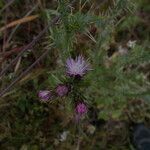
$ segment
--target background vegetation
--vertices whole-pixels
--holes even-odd
[[[150,69],[149,30],[149,12],[150,8],[148,0],[80,0],[76,1],[60,0],[6,0],[8,1],[0,0],[0,58],[1,72],[0,83],[1,87],[0,96],[0,148],[8,150],[37,150],[42,149],[51,150],[55,149],[60,150],[80,149],[91,150],[134,150],[134,145],[132,141],[132,125],[136,123],[143,122],[150,127]],[[69,97],[61,99],[56,99],[49,103],[41,103],[37,95],[38,91],[42,89],[49,89],[54,88],[65,79],[64,70],[65,61],[70,55],[74,56],[81,54],[88,58],[93,70],[88,73],[81,84],[80,89],[84,96],[89,106],[89,111],[88,116],[82,123],[80,129],[74,123],[74,112]],[[77,131],[81,129],[81,134]]]

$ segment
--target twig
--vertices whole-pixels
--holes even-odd
[[[8,51],[0,53],[0,57],[7,58],[8,58],[14,53],[20,52],[25,46],[20,46],[22,47],[16,47]]]
[[[16,0],[12,0],[8,2],[0,11],[0,13],[1,13],[15,1]]]
[[[2,52],[5,52],[6,48],[6,45],[7,41],[6,43],[7,35],[7,30],[6,29],[4,30],[3,43],[2,48]],[[5,26],[7,24],[8,16],[9,12],[7,7],[5,17]],[[5,85],[3,80],[2,79],[1,89],[2,89],[4,85]],[[5,66],[5,62],[4,62],[1,67],[3,69]]]
[[[32,16],[28,16],[14,21],[1,28],[0,27],[0,32],[2,32],[9,28],[10,28],[19,24],[25,23],[36,19],[40,16],[38,15],[30,15]]]
[[[0,73],[0,76],[2,76],[13,64],[17,61],[19,57],[23,55],[24,52],[30,48],[40,39],[42,35],[46,32],[50,25],[54,25],[58,20],[60,17],[59,16],[55,17],[52,21],[52,22],[49,23],[37,36],[33,39],[31,43],[30,43],[25,47],[24,47],[20,53],[16,56],[16,58],[12,60],[10,64],[3,69]]]
[[[4,89],[0,92],[0,97],[2,97],[5,93],[9,91],[11,87],[23,77],[25,76],[23,75],[26,75],[40,60],[41,62],[41,59],[45,57],[48,53],[50,50],[49,48],[48,50],[43,53],[33,64],[28,67],[28,69],[27,69],[18,76],[20,77],[18,77],[13,81],[12,81],[8,87]]]
[[[80,150],[80,146],[81,140],[79,136],[77,145],[76,150]]]
[[[13,30],[10,34],[8,38],[6,43],[8,44],[11,39],[13,36],[13,35],[17,29],[20,25],[19,23]],[[30,15],[38,6],[38,4],[37,4],[23,17],[26,17]]]

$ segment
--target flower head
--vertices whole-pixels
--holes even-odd
[[[56,88],[56,94],[61,97],[62,97],[68,94],[69,90],[68,86],[67,86],[63,84],[59,84]]]
[[[75,112],[75,121],[78,122],[83,118],[88,111],[87,105],[85,103],[81,102],[77,104],[75,110],[76,114]]]
[[[49,100],[52,96],[52,95],[51,91],[47,90],[41,90],[40,92],[39,90],[38,97],[44,102],[45,102]]]
[[[85,76],[85,74],[89,69],[90,71],[90,68],[89,63],[85,60],[84,59],[80,54],[77,58],[76,56],[76,59],[68,58],[66,62],[66,66],[67,70],[66,71],[69,76],[77,77],[76,76],[82,77],[84,74]]]
[[[76,113],[80,116],[81,116],[85,115],[88,111],[88,109],[85,103],[81,102],[82,103],[78,103],[76,107]]]

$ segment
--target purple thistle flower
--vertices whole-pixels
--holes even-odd
[[[68,58],[66,62],[66,66],[67,70],[66,71],[69,76],[70,76],[77,77],[75,76],[79,77],[77,76],[82,77],[84,74],[85,76],[85,74],[89,69],[90,71],[90,68],[89,63],[82,57],[84,56],[79,55],[79,56],[75,58],[77,59]]]
[[[85,103],[81,102],[82,103],[78,103],[76,107],[76,111],[77,115],[81,116],[85,115],[88,111],[88,109]]]
[[[47,90],[41,90],[40,92],[39,90],[38,96],[43,102],[47,102],[52,96],[52,95],[51,91]]]
[[[79,122],[85,115],[88,111],[88,109],[85,103],[81,102],[77,104],[75,110],[76,114],[75,115],[75,119],[76,123],[80,123]]]
[[[68,86],[61,84],[59,84],[56,88],[56,94],[61,97],[62,97],[68,94],[69,90]]]

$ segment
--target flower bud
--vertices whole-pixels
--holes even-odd
[[[52,96],[52,95],[51,91],[47,90],[40,90],[38,94],[38,96],[41,100],[41,101],[45,102],[49,100]]]
[[[69,90],[68,86],[67,86],[63,84],[60,84],[56,87],[56,91],[55,91],[58,96],[61,97],[66,96],[68,94]]]

